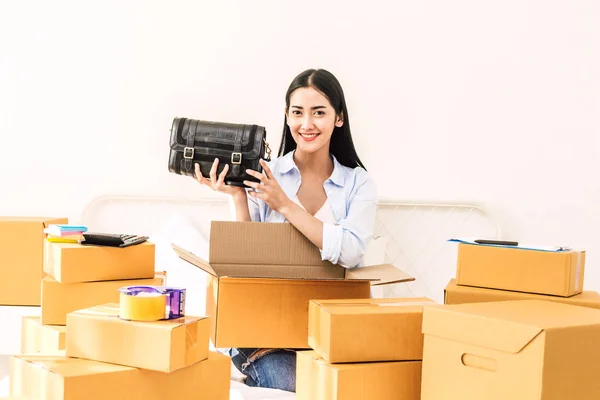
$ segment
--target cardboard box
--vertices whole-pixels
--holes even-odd
[[[67,324],[68,334],[66,346],[66,356],[104,362],[164,372],[172,372],[206,359],[209,351],[209,321],[207,317],[186,316],[181,318],[149,322],[130,321],[119,319],[119,304],[107,304],[73,312],[67,315]]]
[[[231,364],[230,358],[219,353],[211,352],[208,359],[168,374],[161,372],[147,370],[88,360],[56,356],[13,356],[10,361],[10,387],[11,395],[22,395],[37,399],[54,400],[162,400],[176,398],[206,400],[229,400]]]
[[[370,298],[370,286],[415,280],[390,264],[348,269],[322,261],[318,248],[289,223],[239,222],[213,221],[211,227],[209,261],[205,260],[173,243],[173,247],[178,256],[209,274],[206,306],[207,313],[211,318],[211,336],[215,347],[308,348],[308,302],[312,299]]]
[[[66,333],[66,326],[42,325],[40,317],[32,316],[22,316],[21,343],[21,353],[27,354],[36,353],[53,353],[65,349]]]
[[[422,328],[422,314],[423,306],[436,304],[433,300],[425,298],[404,298],[398,299],[322,300],[311,300],[309,304],[309,320],[308,325],[309,333],[308,344],[329,363],[417,360],[422,360],[423,339]]]
[[[25,217],[0,217],[0,277],[0,305],[7,305],[40,306],[40,282],[43,277],[43,257],[44,239],[47,235],[42,231],[50,224],[68,223],[67,218]]]
[[[532,293],[562,296],[566,297],[581,293],[583,289],[585,265],[585,251],[563,251],[559,252],[541,251],[482,245],[462,244],[458,244],[457,284],[469,286],[508,290]]]
[[[545,301],[531,300],[512,301],[425,307],[423,317],[424,346],[422,388],[422,399],[502,400],[509,399],[531,400],[548,399],[570,399],[585,400],[598,399],[600,391],[600,340],[600,310]]]
[[[421,387],[421,361],[408,361],[365,363],[337,364],[329,364],[314,351],[297,352],[296,400],[419,400]]]
[[[503,301],[516,300],[544,300],[592,308],[600,309],[600,293],[592,291],[584,291],[581,293],[570,297],[552,296],[492,289],[464,286],[457,285],[454,279],[449,282],[445,290],[444,300],[446,304],[456,304]]]
[[[125,286],[136,285],[156,285],[161,286],[166,284],[166,272],[156,272],[155,278],[151,279],[126,280],[74,283],[63,284],[58,282],[48,275],[42,281],[42,291],[41,322],[45,325],[66,325],[66,320],[67,314],[74,311],[91,307],[107,303],[118,303],[120,298],[118,289]]]
[[[45,240],[46,255],[44,259],[44,271],[58,282],[63,283],[74,283],[113,280],[136,279],[151,279],[155,273],[155,244],[148,242],[123,248],[106,246],[96,246],[67,243],[56,243]]]

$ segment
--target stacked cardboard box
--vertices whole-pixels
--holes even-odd
[[[600,296],[596,293],[582,293],[585,264],[585,252],[569,251],[547,251],[473,244],[459,244],[457,278],[449,283],[445,293],[445,307],[425,307],[423,315],[424,344],[421,399],[432,400],[452,398],[471,399],[505,399],[509,398],[530,399],[596,399],[600,390],[600,382],[597,372],[600,368],[600,310],[596,310]]]
[[[21,336],[21,344],[22,352],[51,352],[65,349],[66,317],[69,312],[109,302],[117,302],[119,298],[118,288],[131,285],[165,285],[165,272],[155,272],[155,245],[149,242],[125,248],[92,246],[68,243],[54,243],[44,239],[43,244],[43,270],[46,275],[41,281],[41,317],[39,319],[23,317]],[[40,287],[38,282],[38,293]]]
[[[49,274],[42,282],[42,316],[40,321],[23,321],[37,329],[37,337],[22,346],[27,349],[41,350],[41,344],[46,338],[40,338],[40,331],[55,332],[51,326],[66,325],[65,350],[44,348],[44,353],[19,355],[11,358],[10,395],[52,399],[168,399],[175,393],[183,398],[214,399],[227,399],[229,395],[230,361],[228,357],[209,351],[209,318],[188,316],[149,322],[128,321],[120,318],[119,288],[134,285],[165,286],[165,275],[154,271],[154,245],[148,242],[125,248],[119,248],[45,242],[44,270]]]
[[[68,218],[26,217],[0,217],[0,276],[0,305],[18,306],[40,306],[40,282],[44,276],[43,267],[43,255],[45,234],[43,230],[51,224],[63,224],[68,223]]]
[[[432,300],[425,298],[402,299],[313,300],[309,306],[309,343],[314,351],[298,352],[296,386],[298,400],[371,399],[416,400],[420,398],[421,380],[421,364],[423,347],[422,314],[424,306],[436,304]]]

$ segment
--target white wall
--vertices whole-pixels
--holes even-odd
[[[588,249],[587,288],[600,289],[600,246],[596,229],[600,224],[600,187],[596,175],[600,167],[600,3],[593,0],[554,1],[530,0],[491,2],[471,0],[373,1],[351,5],[346,1],[218,1],[1,2],[0,10],[0,215],[52,214],[77,219],[87,203],[100,195],[214,196],[190,180],[167,172],[169,127],[174,116],[266,125],[270,143],[277,148],[283,119],[284,93],[293,76],[309,67],[327,68],[340,78],[348,98],[350,119],[360,156],[377,181],[381,197],[406,200],[429,200],[476,203],[490,209],[497,217],[507,238],[532,242],[569,244]]]

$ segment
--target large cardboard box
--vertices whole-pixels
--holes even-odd
[[[309,304],[309,345],[329,363],[417,360],[421,360],[423,347],[422,320],[422,313],[424,305],[436,305],[433,300],[426,298],[404,298],[400,299],[319,300],[311,300]]]
[[[213,221],[211,225],[210,246],[208,262],[173,243],[173,248],[179,256],[209,274],[206,306],[207,313],[211,318],[211,336],[215,347],[308,348],[308,302],[312,299],[370,298],[370,286],[415,280],[390,264],[348,269],[322,261],[318,248],[289,223],[239,222]]]
[[[206,359],[209,352],[209,321],[207,317],[186,316],[181,318],[148,322],[131,321],[119,319],[119,304],[106,304],[72,312],[67,315],[67,329],[66,356],[80,358],[164,372],[172,372]]]
[[[456,280],[452,279],[446,287],[444,297],[445,304],[456,304],[503,301],[516,300],[542,300],[551,301],[585,307],[600,309],[600,293],[592,291],[583,291],[582,293],[569,297],[554,296],[493,289],[457,285]]]
[[[58,282],[48,275],[42,281],[42,291],[41,322],[45,325],[66,325],[66,320],[67,314],[74,311],[91,307],[107,303],[118,303],[120,298],[119,288],[126,286],[137,285],[153,285],[162,286],[166,284],[166,272],[156,272],[155,278],[149,279],[126,280],[73,283],[62,284]]]
[[[425,307],[423,317],[424,348],[422,386],[422,399],[501,400],[511,399],[530,400],[570,399],[585,400],[598,399],[600,391],[600,310],[546,301],[530,300],[512,301]]]
[[[33,316],[22,316],[21,343],[21,353],[27,354],[36,353],[49,353],[53,354],[61,350],[65,350],[66,336],[66,326],[48,325],[41,325],[41,317]]]
[[[0,305],[29,305],[40,306],[40,282],[43,277],[43,257],[44,241],[46,234],[42,231],[50,224],[68,224],[68,218],[26,217],[0,217],[0,277]]]
[[[585,261],[585,251],[564,251],[556,252],[460,243],[458,247],[458,256],[456,281],[458,285],[462,285],[561,296],[571,296],[582,292],[584,283]]]
[[[58,282],[63,283],[73,283],[99,281],[131,279],[151,279],[155,273],[155,244],[148,242],[123,248],[106,246],[97,246],[68,243],[56,243],[45,240],[44,271]]]
[[[34,399],[55,400],[156,400],[174,399],[223,400],[229,399],[231,364],[230,358],[219,353],[211,352],[208,359],[171,373],[159,372],[88,360],[71,358],[60,356],[15,356],[10,359],[10,394],[30,397]]]
[[[329,364],[314,351],[302,351],[297,353],[296,400],[420,400],[422,361],[408,361],[338,364]]]

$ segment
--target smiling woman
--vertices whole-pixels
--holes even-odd
[[[347,107],[342,87],[334,75],[325,70],[310,69],[298,74],[286,92],[283,134],[278,157],[269,164],[261,160],[264,173],[248,170],[248,174],[258,179],[258,182],[243,181],[251,190],[225,185],[224,180],[226,170],[216,177],[218,159],[214,163],[209,178],[204,177],[196,168],[198,182],[231,195],[236,208],[236,221],[289,222],[320,249],[322,259],[349,268],[362,267],[367,246],[373,235],[377,206],[376,188],[355,150],[351,134]],[[296,355],[293,349],[240,349],[230,349],[233,362],[240,371],[247,375],[247,385],[275,388],[291,391],[295,390]]]

